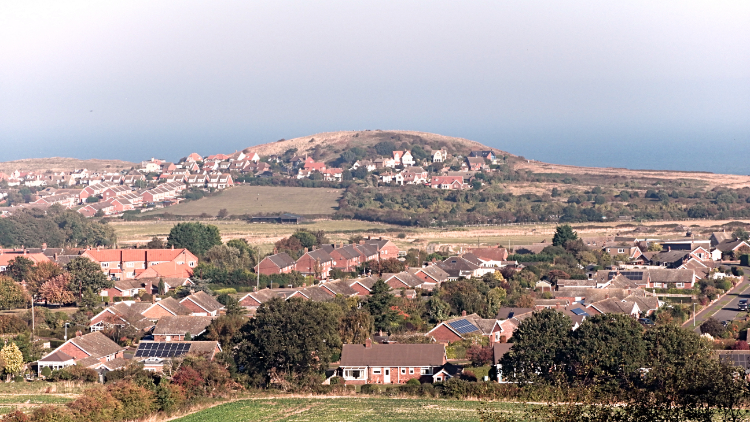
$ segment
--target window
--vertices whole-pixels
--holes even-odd
[[[362,369],[357,368],[359,369],[345,369],[343,373],[345,379],[365,379],[365,371]]]
[[[187,264],[191,267],[194,267],[195,266],[195,262],[191,261]]]
[[[107,268],[109,267],[109,263],[108,262],[104,262],[102,263],[101,264],[102,268]]]
[[[624,249],[618,249],[618,253],[624,253]]]
[[[126,267],[130,268],[134,267],[134,262],[127,262],[126,265]]]
[[[414,368],[409,368],[409,374],[414,374]]]
[[[684,287],[684,283],[676,283],[676,287],[678,288],[682,288]]]
[[[373,368],[373,374],[381,374],[381,369],[379,368]]]
[[[401,374],[406,374],[406,368],[401,368]]]
[[[421,369],[421,374],[424,375],[432,375],[432,368],[430,367],[424,367],[422,368]]]

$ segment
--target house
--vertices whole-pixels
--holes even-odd
[[[318,287],[323,291],[330,294],[332,296],[341,295],[345,297],[351,297],[360,295],[358,291],[354,289],[349,285],[349,281],[339,280],[337,281],[327,282],[319,284]]]
[[[496,267],[489,265],[483,260],[471,253],[465,253],[460,255],[460,257],[469,262],[481,268],[477,272],[478,276],[482,276],[486,274],[491,274],[496,271]]]
[[[438,324],[431,330],[424,335],[440,343],[447,344],[476,336],[488,337],[490,344],[501,341],[501,337],[509,338],[510,334],[504,332],[501,326],[501,321],[494,319],[483,319],[479,315],[475,314],[466,315],[465,310],[462,316],[450,319]]]
[[[121,280],[116,280],[112,288],[103,289],[100,293],[100,296],[109,298],[122,297],[135,297],[143,293],[151,294],[153,292],[152,279],[144,280],[123,279]]]
[[[592,314],[600,313],[598,314],[622,314],[629,315],[635,318],[639,317],[641,311],[636,302],[617,299],[618,298],[610,298],[602,300],[589,304],[586,308],[587,312],[591,314],[591,310],[596,311]]]
[[[234,185],[232,177],[229,173],[210,173],[207,178],[206,187],[210,188],[219,189],[225,189]]]
[[[105,308],[100,312],[92,317],[89,323],[90,331],[100,331],[103,329],[113,327],[122,327],[131,326],[142,331],[147,331],[153,327],[154,323],[142,314],[153,305],[149,302],[130,302],[120,302]]]
[[[620,255],[624,256],[628,262],[634,261],[642,256],[642,252],[638,246],[629,245],[629,244],[621,242],[607,242],[604,247],[603,250],[607,253],[612,257]]]
[[[430,180],[430,186],[435,189],[456,190],[464,189],[468,188],[468,185],[464,183],[464,179],[463,176],[432,176]]]
[[[743,251],[750,254],[750,245],[746,242],[742,240],[736,239],[732,240],[725,240],[718,243],[715,247],[715,249],[721,252],[722,259],[726,258],[733,259],[738,259],[737,254],[738,251]]]
[[[493,346],[493,365],[495,366],[497,375],[497,383],[507,383],[507,377],[503,376],[502,366],[501,362],[504,356],[512,349],[513,345],[512,343],[494,343]]]
[[[411,273],[415,277],[419,278],[422,282],[422,289],[428,290],[432,290],[436,287],[439,287],[441,284],[449,279],[449,274],[438,266],[433,264],[432,264],[416,268],[408,268],[407,271]]]
[[[441,370],[447,362],[444,344],[373,344],[369,338],[365,344],[344,344],[342,348],[340,367],[337,372],[342,376],[346,385],[383,384],[404,384],[411,379],[416,379],[422,382],[434,382],[433,375]]]
[[[0,249],[0,272],[6,271],[7,268],[11,261],[18,257],[22,257],[31,260],[35,264],[42,262],[49,262],[50,260],[45,254],[41,253],[30,253],[25,249]]]
[[[309,251],[306,247],[303,254],[295,263],[295,270],[305,275],[311,275],[318,279],[327,279],[333,264],[333,259],[324,249],[316,249]]]
[[[484,270],[479,266],[459,256],[453,256],[455,257],[450,257],[443,261],[436,264],[439,267],[444,271],[449,274],[449,280],[456,280],[462,277],[465,278],[481,277]]]
[[[498,245],[494,247],[474,248],[468,248],[467,251],[483,261],[484,265],[482,266],[497,267],[501,267],[505,266],[503,261],[507,261],[509,255],[506,248],[502,248]]]
[[[183,161],[187,163],[195,163],[203,161],[203,157],[196,153],[192,153],[186,157]]]
[[[361,261],[361,254],[355,245],[342,245],[338,248],[333,249],[328,253],[333,259],[333,268],[341,269],[342,271],[349,272],[354,271],[358,265],[366,261]]]
[[[649,284],[648,287],[659,288],[679,288],[692,289],[699,279],[695,276],[695,271],[690,269],[648,269]]]
[[[421,167],[411,167],[406,169],[401,173],[403,178],[403,183],[408,184],[426,184],[429,176],[428,172]]]
[[[702,247],[710,251],[711,245],[711,240],[704,240],[689,238],[682,238],[684,239],[668,240],[663,240],[659,242],[664,250],[679,250],[690,251],[694,250],[698,247]]]
[[[179,287],[187,287],[194,286],[193,281],[188,277],[142,277],[137,280],[144,283],[148,283],[152,286],[152,290],[150,293],[158,294],[159,282],[162,281],[164,282],[165,292],[168,292]]]
[[[266,257],[261,260],[260,264],[255,267],[255,272],[260,271],[260,274],[266,275],[277,274],[283,274],[290,273],[295,270],[296,261],[290,257],[287,253],[281,252],[283,253],[277,253]]]
[[[343,169],[339,168],[328,168],[321,171],[323,175],[323,180],[330,181],[338,182],[342,181]]]
[[[184,306],[177,300],[169,296],[168,298],[157,301],[152,304],[147,309],[142,312],[143,316],[153,321],[155,321],[165,316],[188,316],[192,315],[192,311],[189,307]]]
[[[377,282],[377,278],[371,277],[362,277],[360,278],[347,280],[349,287],[355,290],[359,296],[368,296],[370,293],[374,284]]]
[[[476,150],[478,151],[471,151],[469,155],[469,157],[480,157],[487,160],[491,160],[489,161],[493,164],[497,163],[496,162],[496,156],[494,152],[490,150],[486,151],[482,150],[483,151]]]
[[[469,171],[480,171],[486,168],[486,163],[484,158],[480,157],[466,157],[466,166]]]
[[[134,355],[133,360],[142,363],[144,370],[152,372],[162,372],[165,365],[169,365],[173,359],[191,355],[203,356],[208,360],[213,360],[217,354],[222,351],[220,344],[216,341],[174,341],[170,342],[140,341]]]
[[[386,284],[390,286],[393,289],[412,289],[421,288],[423,280],[413,275],[407,271],[402,272],[393,274],[383,274],[382,278]]]
[[[108,201],[103,201],[86,205],[86,206],[79,208],[77,211],[85,217],[90,218],[95,216],[98,214],[106,216],[116,214],[115,206],[112,202],[112,200]]]
[[[118,358],[123,358],[123,351],[126,349],[114,342],[100,332],[94,332],[84,335],[78,335],[66,341],[60,346],[37,362],[38,375],[40,376],[43,368],[47,367],[53,370],[61,369],[70,366],[81,363],[86,363],[85,367],[89,367],[100,362],[108,362]]]
[[[214,317],[204,316],[166,316],[159,319],[153,331],[154,342],[185,341],[185,335],[189,333],[193,339],[203,334],[214,319]]]
[[[192,277],[192,268],[198,264],[198,258],[188,250],[184,248],[177,249],[88,249],[80,255],[100,265],[103,272],[113,279],[127,279],[153,277]]]
[[[199,291],[188,296],[180,300],[180,304],[191,310],[191,315],[198,316],[210,316],[214,317],[218,315],[220,310],[225,308],[224,306],[211,296],[203,291]]]
[[[405,167],[409,166],[413,166],[415,163],[415,161],[410,151],[406,150],[408,151],[404,151],[402,155],[400,160],[401,164]]]
[[[352,171],[357,169],[361,167],[365,167],[368,172],[371,172],[377,169],[378,167],[373,161],[367,160],[359,160],[354,163],[350,169]]]
[[[361,241],[360,245],[365,245],[373,247],[377,250],[379,259],[398,258],[399,248],[392,241],[382,238],[373,238],[369,237],[366,239]]]
[[[439,150],[433,150],[431,154],[432,156],[432,161],[435,162],[442,162],[446,161],[447,157],[447,152],[444,148]]]

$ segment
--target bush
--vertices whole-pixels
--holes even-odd
[[[18,410],[15,411],[8,414],[4,417],[2,419],[3,422],[26,422],[30,421],[30,419],[27,415],[22,412]]]
[[[26,322],[21,318],[17,316],[13,315],[0,315],[0,334],[18,334],[28,332],[29,328]]]
[[[335,376],[330,379],[330,385],[336,385],[343,384],[343,378],[336,376]]]
[[[227,295],[236,294],[237,292],[238,291],[234,288],[222,288],[224,289],[219,289],[214,291],[215,294],[217,295],[221,295],[225,294]]]
[[[20,383],[25,382],[24,378],[21,376],[16,376],[13,378],[13,382]]]
[[[75,365],[58,370],[52,371],[51,375],[48,378],[52,381],[67,381],[98,382],[99,376],[95,370]]]
[[[378,385],[372,384],[366,384],[361,386],[360,392],[363,394],[369,394],[378,393],[380,390]]]
[[[52,370],[49,368],[51,367],[44,367],[41,371],[41,375],[45,377],[46,378],[50,377]]]
[[[420,381],[418,379],[414,378],[407,381],[406,385],[421,385]]]

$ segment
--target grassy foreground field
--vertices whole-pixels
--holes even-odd
[[[166,212],[177,215],[198,215],[205,213],[215,216],[222,209],[227,209],[230,215],[289,212],[304,215],[334,214],[342,193],[341,189],[322,188],[275,187],[271,186],[250,186],[244,185],[228,189],[214,196],[204,198],[179,204],[166,209],[153,210],[149,214],[158,214]]]
[[[451,400],[364,398],[282,398],[280,399],[255,399],[243,400],[221,405],[195,413],[176,420],[180,422],[199,422],[218,421],[233,422],[256,421],[307,421],[311,422],[326,421],[358,421],[369,422],[392,421],[471,422],[480,420],[476,411],[480,402]],[[506,412],[509,417],[515,413],[522,417],[523,404],[505,403],[494,403],[493,407]]]

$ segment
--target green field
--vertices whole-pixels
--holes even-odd
[[[366,422],[397,421],[465,422],[478,421],[477,408],[480,402],[470,401],[423,399],[350,398],[282,398],[280,399],[255,399],[243,400],[221,405],[195,413],[176,420],[180,422],[198,422],[221,421],[231,422],[250,421],[362,421]],[[507,417],[516,412],[519,417],[524,405],[508,403],[494,403],[493,407],[508,413]]]
[[[289,212],[304,215],[334,214],[342,193],[341,189],[322,188],[275,187],[271,186],[249,186],[245,185],[231,188],[212,196],[149,212],[148,214],[157,214],[167,212],[177,215],[198,215],[205,213],[215,216],[222,209],[227,209],[230,215]]]

